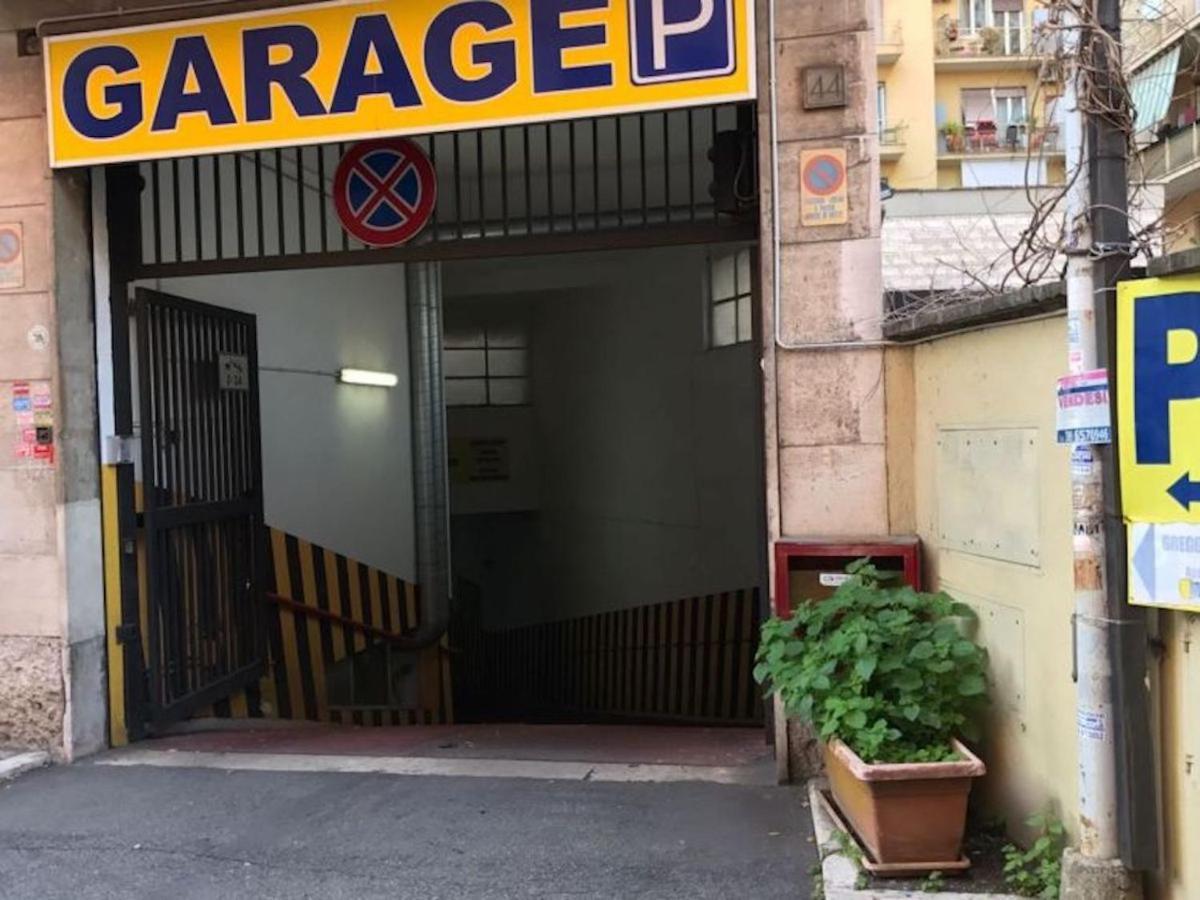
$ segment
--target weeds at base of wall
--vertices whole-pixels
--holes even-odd
[[[1003,848],[1005,880],[1009,888],[1021,896],[1053,900],[1059,897],[1062,869],[1062,857],[1066,842],[1065,827],[1052,813],[1038,813],[1026,820],[1026,824],[1037,830],[1038,836],[1030,847],[1024,850],[1010,843]]]

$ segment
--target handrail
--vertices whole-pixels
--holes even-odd
[[[266,598],[277,605],[308,616],[325,620],[379,639],[394,642],[402,642],[407,640],[408,636],[399,632],[389,632],[371,625],[347,618],[339,614],[308,605],[287,597],[271,592],[266,592]]]

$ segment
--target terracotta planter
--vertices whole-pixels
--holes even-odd
[[[983,775],[986,770],[984,763],[957,740],[952,744],[962,759],[950,762],[932,763],[866,764],[845,744],[836,739],[823,748],[827,772],[835,802],[877,863],[915,863],[952,862],[960,859],[968,798],[973,778]]]

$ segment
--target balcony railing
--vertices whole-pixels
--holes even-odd
[[[1030,153],[1034,155],[1062,153],[1061,130],[1055,125],[1030,128],[1024,124],[991,130],[969,126],[960,134],[948,134],[944,131],[939,134],[939,151],[941,155],[960,156],[1013,155]]]
[[[886,161],[893,161],[897,159],[904,153],[906,146],[907,125],[903,122],[892,124],[879,123],[879,136],[880,158]]]
[[[887,64],[895,62],[901,54],[903,49],[903,36],[902,23],[898,21],[880,25],[876,33],[876,48],[877,62]]]
[[[960,59],[965,60],[985,60],[989,58],[1035,58],[1050,55],[1054,52],[1054,35],[1038,26],[1033,28],[1023,23],[1018,27],[985,26],[972,29],[964,26],[956,19],[945,15],[939,18],[935,31],[935,52],[939,61]]]
[[[903,147],[906,142],[907,124],[902,122],[893,124],[881,124],[879,131],[879,143],[882,148],[888,148]]]
[[[1137,178],[1144,178],[1150,181],[1168,179],[1178,172],[1189,167],[1200,158],[1200,123],[1193,123],[1177,130],[1142,150],[1141,155],[1141,171],[1135,173]]]

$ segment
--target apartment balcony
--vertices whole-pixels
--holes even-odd
[[[907,125],[903,123],[892,125],[886,125],[879,128],[879,136],[880,159],[885,162],[896,161],[902,156],[906,148],[906,139]]]
[[[1028,28],[1008,29],[985,27],[972,31],[960,30],[957,20],[942,17],[938,23],[935,35],[935,71],[988,71],[1000,69],[1011,72],[1015,69],[1038,71],[1053,51],[1042,38]]]
[[[1159,182],[1163,184],[1168,202],[1174,200],[1200,188],[1200,123],[1194,123],[1176,130],[1141,150],[1137,159],[1131,162],[1131,179]]]
[[[903,39],[901,22],[893,22],[876,33],[876,56],[877,66],[888,66],[894,64],[901,56],[903,49]]]
[[[998,129],[968,125],[960,132],[947,133],[944,129],[939,135],[938,161],[952,162],[985,157],[999,158],[1052,157],[1064,155],[1061,132],[1057,125],[1030,128],[1024,125],[1016,125]]]

